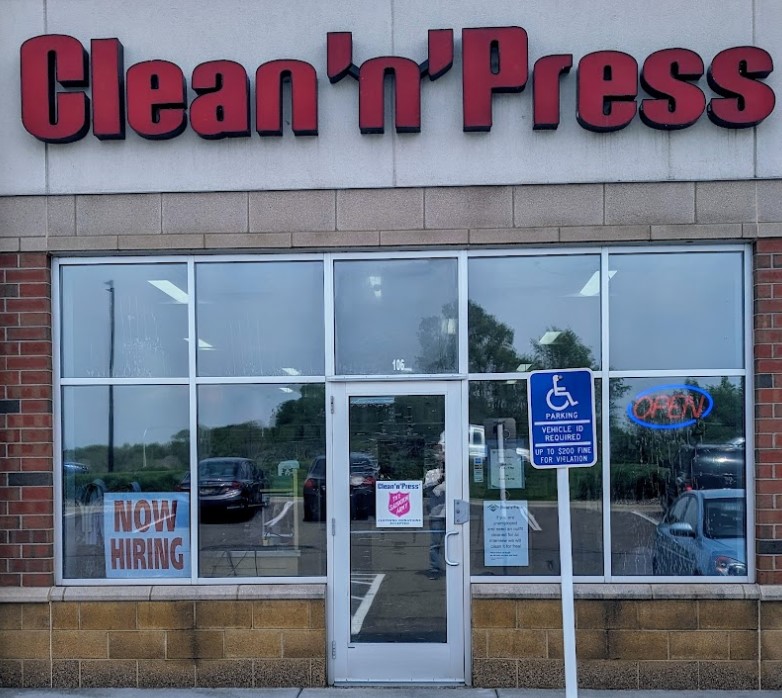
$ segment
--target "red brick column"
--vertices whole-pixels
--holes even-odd
[[[756,243],[754,289],[755,369],[756,527],[756,542],[758,582],[762,584],[782,584],[782,239],[761,239]]]
[[[51,282],[47,254],[0,253],[0,403],[0,586],[48,586],[54,583],[53,453],[51,303]]]

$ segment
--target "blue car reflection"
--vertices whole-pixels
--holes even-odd
[[[655,575],[676,576],[743,576],[747,575],[746,556],[746,514],[745,493],[744,489],[723,489],[719,490],[696,490],[685,493],[676,499],[663,520],[656,528],[654,547],[653,570]]]

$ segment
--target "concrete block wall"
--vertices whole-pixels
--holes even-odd
[[[71,689],[79,688],[160,687],[253,687],[324,686],[326,681],[325,658],[325,615],[322,599],[232,600],[51,601],[42,603],[7,603],[0,606],[0,686]]]
[[[584,688],[600,689],[721,690],[782,689],[782,599],[714,598],[714,588],[693,592],[693,598],[581,598],[576,601],[576,637],[579,685]],[[473,600],[473,681],[477,686],[517,688],[563,688],[564,672],[561,609],[559,600],[526,598],[480,599]]]

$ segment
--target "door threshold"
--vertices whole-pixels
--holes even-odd
[[[360,681],[335,681],[331,686],[337,688],[371,687],[390,688],[398,688],[402,689],[415,687],[432,688],[468,688],[464,681],[459,681],[437,680],[429,682],[415,681]]]

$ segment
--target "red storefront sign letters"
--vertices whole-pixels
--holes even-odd
[[[298,137],[318,134],[318,73],[311,63],[293,59],[268,61],[257,68],[254,77],[254,125],[251,112],[253,92],[245,66],[231,60],[214,60],[199,64],[192,71],[189,84],[196,96],[189,101],[186,75],[179,65],[165,60],[146,60],[124,68],[123,47],[117,38],[92,39],[89,53],[79,40],[69,35],[45,34],[26,40],[21,47],[21,112],[24,128],[39,140],[52,144],[78,141],[90,131],[100,140],[125,139],[126,122],[143,139],[162,140],[176,137],[189,126],[202,138],[250,137],[253,127],[261,137],[283,135],[283,85],[290,84],[291,129]],[[762,47],[742,46],[725,49],[714,56],[707,70],[701,55],[684,48],[668,48],[651,53],[640,66],[634,57],[621,51],[601,50],[583,56],[576,67],[577,121],[586,130],[609,133],[626,127],[637,116],[652,129],[675,130],[691,127],[704,113],[718,127],[737,129],[757,126],[774,111],[775,94],[763,81],[773,70],[773,58]],[[572,54],[546,55],[529,65],[527,32],[520,26],[463,29],[461,38],[462,56],[463,131],[484,133],[492,128],[493,94],[523,92],[531,79],[534,130],[556,129],[560,122],[560,95],[574,62]],[[429,30],[427,58],[422,62],[400,56],[379,56],[357,65],[353,62],[353,36],[349,31],[327,34],[327,75],[332,84],[348,76],[358,81],[360,132],[368,134],[385,132],[385,81],[390,75],[394,86],[394,128],[402,134],[421,131],[421,84],[424,76],[435,82],[453,67],[454,37],[451,29]],[[708,98],[697,82],[704,76],[715,97]]]

